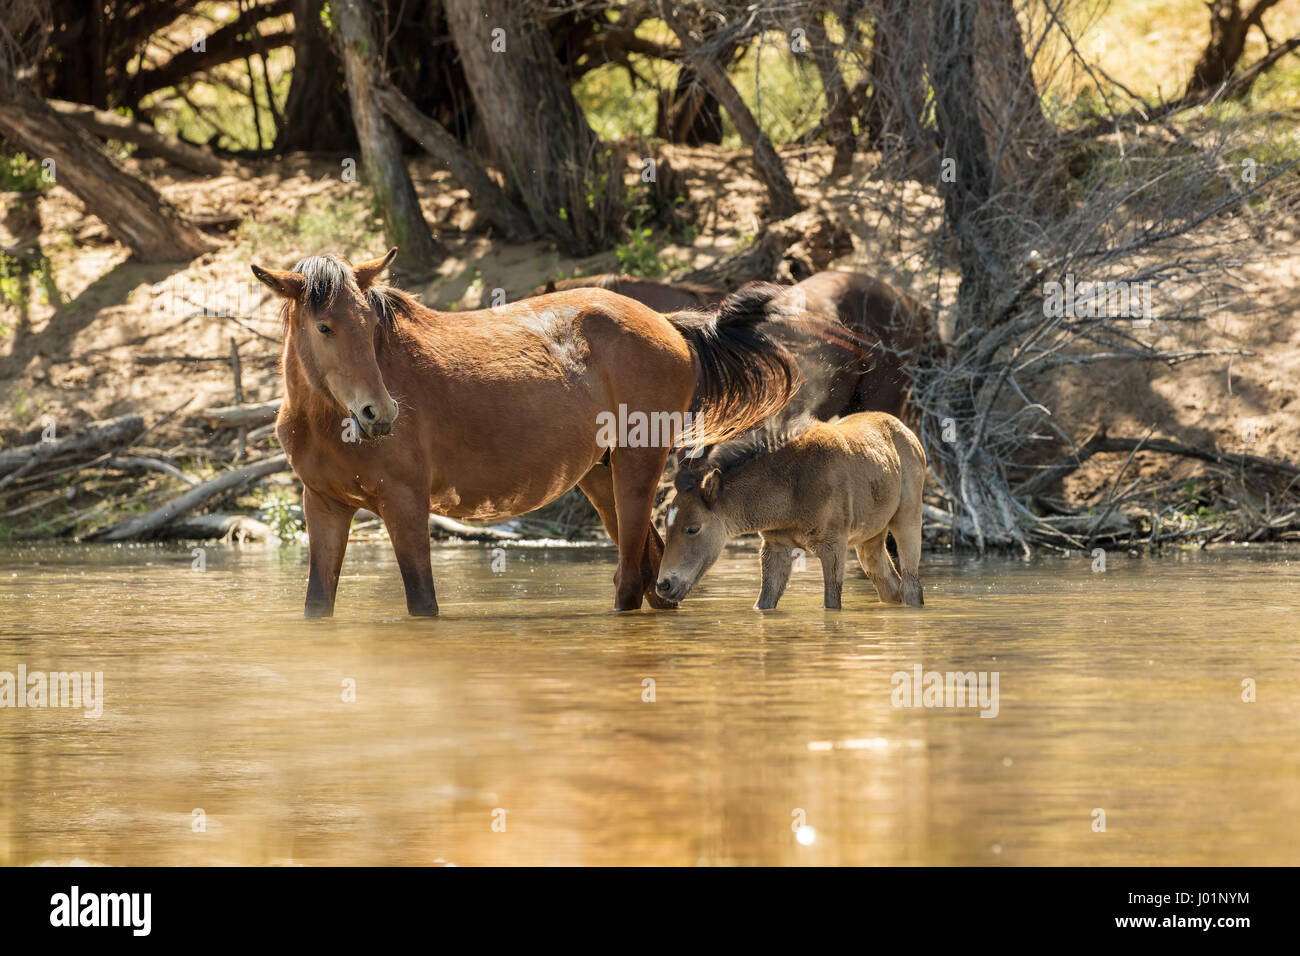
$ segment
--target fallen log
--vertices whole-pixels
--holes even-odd
[[[106,451],[129,443],[144,432],[143,416],[126,415],[116,418],[94,422],[81,431],[65,437],[0,451],[0,475],[15,477],[20,473],[28,473],[40,465],[67,463],[84,458],[91,458]]]
[[[146,471],[152,471],[169,475],[178,479],[191,486],[196,486],[200,483],[198,479],[182,471],[171,463],[155,458],[135,455],[114,457],[105,462],[102,467],[108,470],[136,473]]]
[[[467,524],[443,516],[430,514],[428,522],[430,534],[434,536],[447,535],[469,541],[505,541],[520,540],[523,536],[517,533],[498,529]],[[363,521],[380,520],[379,516],[365,509],[359,509],[354,516],[354,520]]]
[[[160,133],[152,127],[116,113],[80,104],[48,99],[48,104],[55,110],[97,137],[118,140],[140,146],[176,165],[204,175],[217,176],[226,172],[225,164],[215,155],[203,149]]]
[[[196,509],[215,497],[236,489],[249,482],[291,469],[286,456],[282,454],[241,468],[227,471],[197,486],[170,502],[143,515],[133,517],[86,536],[83,540],[96,541],[126,541],[149,537],[174,520]]]
[[[156,538],[170,540],[220,540],[234,543],[255,542],[264,542],[277,537],[268,525],[251,516],[236,514],[204,514],[190,516],[173,521],[159,530]]]
[[[253,427],[273,423],[284,399],[277,399],[272,401],[252,404],[240,404],[210,408],[200,413],[202,417],[209,426],[214,428]]]

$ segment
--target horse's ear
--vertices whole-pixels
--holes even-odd
[[[705,505],[710,508],[716,503],[722,487],[722,479],[721,472],[716,468],[709,471],[700,482],[700,489],[701,497]]]
[[[302,295],[305,287],[305,278],[302,274],[290,271],[267,270],[253,264],[251,270],[256,278],[280,297],[297,301]]]
[[[397,248],[393,246],[384,256],[358,265],[352,270],[359,289],[363,294],[388,267],[397,254]]]
[[[545,288],[545,293],[553,293],[557,291],[555,279],[547,277],[548,279]]]

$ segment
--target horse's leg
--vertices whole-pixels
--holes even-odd
[[[617,510],[612,471],[609,465],[601,463],[595,466],[580,480],[578,485],[597,511],[608,534],[615,543],[619,542]],[[655,609],[669,609],[678,607],[677,603],[668,600],[657,594],[654,585],[657,579],[663,552],[663,540],[651,522],[643,551],[641,565],[645,596]],[[615,577],[617,583],[617,571]]]
[[[655,595],[655,586],[663,551],[663,543],[651,521],[654,494],[665,466],[670,449],[665,447],[623,448],[615,449],[611,456],[613,476],[612,489],[616,509],[617,539],[620,556],[615,576],[616,596],[615,610],[639,610],[644,596],[650,597],[652,607],[675,607]]]
[[[428,520],[428,501],[411,492],[397,492],[389,495],[380,505],[380,512],[388,532],[402,576],[406,595],[408,613],[413,616],[437,616],[438,609],[431,567],[431,549]]]
[[[309,618],[332,617],[340,571],[348,540],[348,534],[355,509],[332,502],[318,495],[309,488],[303,488],[303,508],[309,539],[309,578],[305,606],[305,616]]]
[[[922,543],[920,511],[919,506],[911,510],[913,514],[905,516],[903,508],[899,511],[891,522],[890,528],[897,546],[900,568],[902,575],[901,600],[905,605],[920,606],[924,604],[922,587],[919,577],[919,567]]]
[[[618,538],[617,514],[613,488],[613,478],[611,468],[602,462],[597,464],[578,482],[578,486],[596,510],[609,537],[617,544]]]
[[[758,610],[774,609],[787,586],[793,563],[793,556],[790,549],[774,547],[764,540],[760,549],[761,579],[760,595],[754,607]]]
[[[902,591],[900,578],[886,547],[886,533],[882,533],[857,547],[857,555],[860,563],[873,584],[881,601],[887,603],[899,603],[902,599]]]
[[[823,571],[824,585],[824,609],[840,609],[842,589],[847,559],[848,542],[846,538],[838,537],[824,543],[819,550],[819,556]]]

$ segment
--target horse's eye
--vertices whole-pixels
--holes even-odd
[[[332,329],[326,324],[322,323],[318,325],[318,331],[325,335],[332,335]]]
[[[696,535],[701,531],[700,526],[691,526],[686,529],[686,535]]]

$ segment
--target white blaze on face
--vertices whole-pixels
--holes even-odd
[[[670,529],[672,527],[679,510],[676,506],[670,508],[667,514],[667,525]]]

